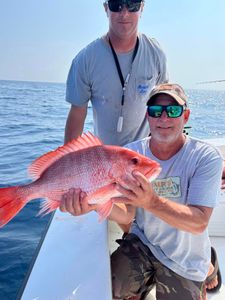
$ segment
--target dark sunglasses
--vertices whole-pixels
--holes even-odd
[[[166,111],[168,117],[171,118],[176,118],[180,117],[185,109],[185,107],[181,105],[166,105],[168,106],[160,105],[150,105],[147,107],[147,111],[149,116],[154,118],[158,118],[162,116],[163,111]]]
[[[128,11],[131,12],[136,12],[140,10],[142,0],[111,0],[107,1],[108,6],[110,11],[115,12],[121,12],[123,9],[124,5],[125,5]]]

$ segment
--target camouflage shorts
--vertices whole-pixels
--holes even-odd
[[[126,299],[133,296],[142,295],[142,299],[144,299],[143,295],[147,295],[150,290],[156,285],[156,300],[201,300],[205,299],[205,291],[204,282],[197,282],[186,279],[178,275],[160,263],[153,255],[147,246],[143,244],[137,236],[133,234],[128,234],[123,240],[117,240],[120,246],[117,249],[111,256],[112,281],[113,295],[113,299]]]

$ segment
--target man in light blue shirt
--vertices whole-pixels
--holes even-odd
[[[171,84],[162,84],[153,89],[147,104],[148,120],[152,136],[132,143],[126,146],[160,163],[162,170],[157,179],[151,183],[140,173],[134,175],[135,181],[123,181],[117,186],[123,197],[115,201],[126,203],[129,212],[125,213],[117,208],[113,209],[109,219],[122,223],[123,214],[126,223],[128,213],[131,220],[136,217],[126,238],[120,241],[120,246],[112,255],[112,278],[114,295],[114,299],[144,299],[143,296],[152,288],[152,284],[156,282],[156,299],[170,300],[191,299],[196,300],[205,299],[204,284],[209,269],[211,253],[211,247],[207,227],[213,209],[217,204],[220,189],[223,161],[221,154],[216,148],[206,143],[183,134],[183,128],[189,118],[190,111],[187,104],[187,98],[180,86]]]

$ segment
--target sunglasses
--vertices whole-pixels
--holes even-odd
[[[124,5],[125,5],[128,11],[131,12],[136,12],[140,10],[142,0],[111,0],[107,1],[108,6],[110,11],[115,12],[121,12],[123,9]]]
[[[169,118],[176,118],[180,117],[185,109],[184,106],[180,105],[166,105],[168,106],[160,105],[150,105],[147,107],[147,111],[149,116],[154,118],[158,118],[162,116],[163,111],[167,112],[166,113]]]

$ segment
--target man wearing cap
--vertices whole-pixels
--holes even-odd
[[[184,126],[188,121],[190,113],[187,102],[187,98],[182,88],[175,84],[162,84],[153,89],[147,104],[147,110],[148,120],[152,136],[129,144],[128,148],[141,153],[160,163],[162,170],[157,179],[151,183],[140,173],[133,174],[135,180],[119,182],[117,188],[124,196],[114,201],[125,203],[129,208],[127,214],[115,205],[109,218],[117,222],[127,223],[129,213],[129,221],[135,219],[127,236],[123,239],[118,241],[120,245],[111,257],[112,273],[113,295],[115,299],[144,299],[155,282],[156,286],[156,299],[167,300],[193,299],[194,300],[205,299],[205,292],[204,283],[210,266],[211,247],[207,231],[207,226],[214,207],[216,206],[220,188],[223,163],[222,156],[216,148],[197,139],[186,136],[183,132]]]
[[[127,147],[140,153],[160,163],[162,169],[157,179],[151,183],[140,173],[133,173],[134,180],[121,182],[116,185],[123,197],[112,199],[116,202],[124,203],[127,208],[126,212],[114,204],[109,219],[121,224],[128,224],[133,222],[129,232],[124,239],[118,241],[120,247],[111,255],[113,298],[117,299],[144,300],[155,283],[157,300],[202,300],[206,299],[205,290],[205,281],[209,269],[211,253],[210,241],[206,229],[211,215],[217,201],[220,188],[223,163],[223,159],[219,151],[214,147],[200,140],[186,136],[183,132],[184,126],[189,119],[190,111],[188,107],[187,98],[182,88],[176,84],[160,84],[153,89],[147,103],[147,118],[151,132],[151,136],[127,145]],[[84,194],[74,193],[69,198],[69,194],[62,199],[60,209],[75,215],[85,214],[96,208],[88,204]]]

